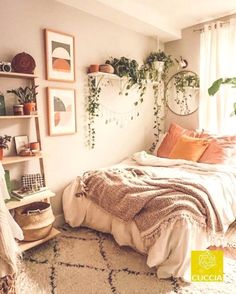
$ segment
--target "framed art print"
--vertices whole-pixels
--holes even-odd
[[[46,72],[47,80],[51,80],[67,82],[75,82],[75,69],[74,46],[74,37],[71,35],[58,32],[51,30],[45,29],[45,39],[46,61]]]
[[[21,151],[29,147],[29,143],[28,136],[22,135],[24,136],[16,136],[14,137],[15,141],[16,152],[18,156],[19,155]]]
[[[49,135],[53,136],[54,135],[59,135],[72,134],[76,132],[75,108],[75,89],[53,88],[47,88],[48,95],[47,100],[48,98],[48,115],[49,131]]]

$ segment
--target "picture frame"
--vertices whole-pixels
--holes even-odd
[[[77,133],[76,132],[75,106],[75,89],[59,88],[54,88],[48,87],[47,90],[48,114],[48,119],[49,135],[52,136],[71,134]]]
[[[25,149],[26,148],[28,148],[29,144],[28,136],[24,135],[20,136],[16,136],[14,137],[16,150],[17,155],[19,155],[21,151]]]
[[[69,82],[75,82],[75,59],[74,55],[75,49],[75,45],[74,36],[64,33],[48,29],[44,29],[45,42],[45,46],[46,68],[46,80]]]

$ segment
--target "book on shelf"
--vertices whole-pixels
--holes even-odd
[[[49,189],[46,187],[42,187],[38,190],[32,191],[22,191],[22,189],[14,190],[11,191],[11,197],[13,197],[18,200],[21,200],[29,196],[32,196],[45,191]]]

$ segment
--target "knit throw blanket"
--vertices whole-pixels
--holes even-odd
[[[114,168],[116,169],[101,170],[85,173],[80,179],[79,192],[75,195],[79,196],[84,195],[108,212],[125,222],[135,221],[136,224],[143,238],[150,241],[159,236],[164,225],[168,225],[170,221],[180,220],[185,218],[204,228],[210,233],[223,233],[223,225],[212,200],[207,190],[202,186],[193,182],[179,179],[173,179],[161,178],[154,174],[146,171],[144,168]]]

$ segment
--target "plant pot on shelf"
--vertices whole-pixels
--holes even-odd
[[[25,103],[24,106],[24,115],[29,115],[33,113],[34,111],[35,113],[36,107],[36,103],[34,102],[27,102],[29,103]]]
[[[24,115],[23,106],[24,105],[19,104],[21,105],[13,105],[13,114],[16,115]]]
[[[91,73],[100,71],[99,70],[99,64],[91,64],[89,68],[89,72]]]

